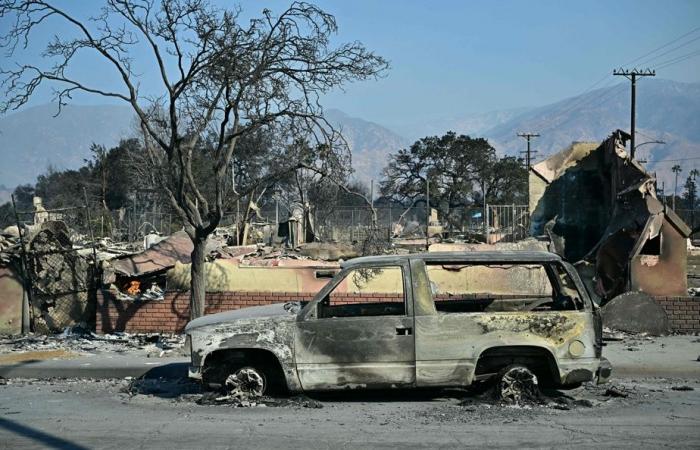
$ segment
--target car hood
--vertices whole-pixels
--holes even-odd
[[[286,303],[281,303],[250,307],[202,316],[189,322],[185,328],[185,332],[198,328],[223,323],[228,323],[234,321],[248,319],[260,319],[281,317],[288,316],[295,316],[301,308],[301,304],[297,302],[288,302]]]

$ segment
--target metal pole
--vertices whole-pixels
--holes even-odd
[[[530,137],[528,137],[527,140],[527,146],[526,165],[528,171],[531,165],[530,157],[531,153],[530,141]]]
[[[643,70],[634,69],[630,70],[620,69],[612,71],[614,76],[623,76],[631,81],[631,111],[630,115],[631,119],[630,124],[631,129],[630,148],[630,158],[634,159],[635,155],[635,122],[636,100],[636,85],[637,77],[655,76],[655,71],[649,69]]]
[[[86,214],[91,241],[93,257],[93,274],[94,278],[93,282],[95,287],[98,285],[97,280],[98,268],[98,264],[96,250],[94,235],[93,233],[91,219],[88,200],[86,187],[83,187],[84,198],[85,202]]]
[[[665,183],[666,182],[662,181],[662,188],[661,188],[663,195],[662,193],[662,197],[663,205],[666,206],[666,198],[665,187]]]
[[[484,216],[485,232],[485,241],[488,245],[489,241],[489,236],[490,232],[489,227],[489,208],[484,198],[484,208],[485,212]]]
[[[391,237],[393,234],[393,225],[392,210],[392,206],[390,202],[389,207],[389,236]]]
[[[426,176],[426,252],[429,247],[429,234],[430,218],[431,214],[430,213],[430,194],[429,187],[430,185],[429,180]]]
[[[631,75],[631,139],[630,143],[631,157],[633,160],[635,157],[635,122],[636,94],[636,73],[633,72]]]

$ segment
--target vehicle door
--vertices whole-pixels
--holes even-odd
[[[302,387],[306,390],[340,389],[358,387],[381,388],[399,386],[412,386],[415,382],[414,341],[410,276],[407,263],[394,265],[366,266],[346,269],[340,272],[299,315],[295,343],[296,366]]]
[[[466,384],[473,380],[479,356],[487,349],[496,347],[531,345],[551,350],[555,355],[566,350],[570,338],[576,337],[588,317],[574,289],[567,291],[571,295],[557,295],[558,289],[552,284],[559,281],[549,265],[536,263],[498,262],[475,262],[455,260],[425,261],[415,260],[413,264],[416,335],[416,369],[418,386],[437,386]]]

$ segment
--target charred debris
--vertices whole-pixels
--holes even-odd
[[[691,230],[673,210],[656,197],[656,179],[626,153],[625,145],[630,136],[619,129],[601,144],[574,143],[568,148],[533,166],[530,171],[529,187],[532,235],[546,237],[552,250],[573,263],[599,303],[604,303],[626,292],[642,292],[652,296],[688,296],[687,273],[688,241]]]
[[[493,212],[490,220],[497,222],[508,216],[515,222],[509,235],[497,232],[493,222],[478,230],[469,229],[455,235],[445,232],[436,213],[430,214],[428,235],[417,226],[409,227],[398,216],[386,231],[383,246],[373,246],[374,251],[393,253],[424,251],[427,243],[430,251],[529,250],[549,249],[573,263],[596,301],[602,305],[626,293],[643,293],[649,296],[688,296],[687,278],[690,229],[674,211],[656,196],[656,179],[625,151],[629,135],[619,129],[601,143],[576,143],[530,168],[529,180],[529,211]],[[0,236],[0,333],[15,334],[22,332],[55,333],[77,324],[94,327],[96,289],[109,288],[118,291],[118,299],[126,301],[159,301],[168,289],[186,289],[186,282],[174,275],[185,274],[193,245],[183,230],[167,236],[146,235],[143,242],[114,242],[109,239],[95,239],[70,227],[61,216],[48,214],[37,197],[32,221],[2,230]],[[316,237],[310,220],[300,221],[293,217],[280,224],[250,224],[245,234],[252,245],[239,245],[237,229],[218,228],[208,242],[208,261],[219,267],[223,264],[235,265],[314,267],[321,283],[336,272],[339,261],[368,253],[359,242],[304,242],[306,236],[311,241]],[[310,230],[298,225],[309,223]]]

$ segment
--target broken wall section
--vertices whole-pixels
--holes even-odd
[[[628,156],[625,150],[625,143],[630,136],[618,130],[600,144],[574,143],[568,148],[533,166],[530,171],[531,235],[549,237],[554,251],[573,263],[596,301],[603,303],[626,292],[639,291],[658,296],[687,296],[686,263],[687,253],[685,241],[691,231],[674,212],[656,198],[655,180],[639,163]]]

